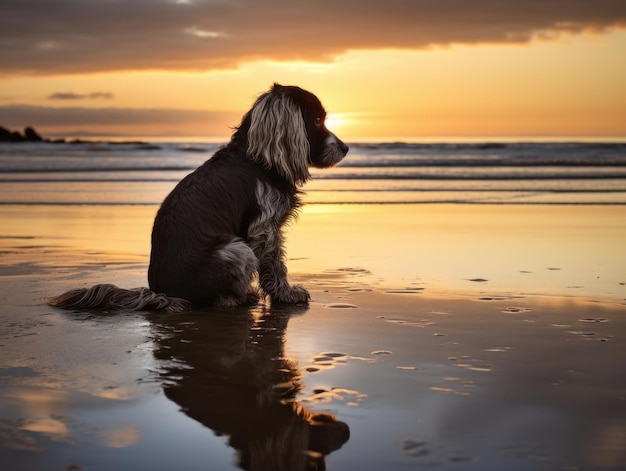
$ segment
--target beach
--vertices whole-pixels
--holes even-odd
[[[626,1],[366,1],[309,2],[209,0],[0,0],[0,471],[626,471]]]
[[[617,470],[626,468],[626,249],[626,207],[619,204],[321,204],[310,200],[287,233],[287,263],[291,282],[305,286],[313,298],[308,306],[273,306],[265,302],[253,308],[196,310],[184,314],[87,312],[63,311],[46,306],[46,299],[74,287],[110,282],[126,288],[146,286],[150,231],[158,204],[58,204],[0,205],[0,257],[0,462],[9,470],[87,469],[317,469],[342,470],[460,469],[467,470]]]

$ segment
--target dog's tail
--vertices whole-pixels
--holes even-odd
[[[47,301],[49,306],[67,309],[89,309],[87,308],[137,311],[142,310],[150,310],[155,311],[162,310],[172,313],[182,312],[191,309],[192,305],[189,301],[181,298],[169,297],[164,294],[156,293],[146,288],[123,289],[111,284],[99,284],[89,288],[82,288],[71,290]]]

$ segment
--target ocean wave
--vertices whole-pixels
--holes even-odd
[[[460,168],[517,167],[536,168],[559,167],[626,167],[626,144],[622,143],[462,143],[433,144],[395,143],[361,144],[352,144],[347,158],[342,161],[338,168],[404,169],[439,168]],[[30,144],[0,144],[0,173],[21,172],[154,171],[193,170],[203,163],[221,145],[209,144],[161,143],[157,144],[139,143]]]
[[[352,143],[349,155],[335,169],[311,169],[313,179],[305,187],[308,203],[402,203],[461,202],[548,204],[626,204],[626,143],[502,143],[494,142],[472,143],[396,143]],[[149,143],[136,141],[123,143],[91,142],[54,144],[48,143],[0,144],[0,204],[158,204],[177,182],[204,162],[222,144],[182,143]]]

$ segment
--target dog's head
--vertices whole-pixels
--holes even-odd
[[[247,135],[247,152],[252,159],[275,171],[295,185],[300,185],[310,178],[309,166],[320,168],[330,167],[340,162],[348,151],[348,146],[325,127],[326,112],[318,98],[311,93],[296,86],[285,86],[274,84],[271,90],[259,97],[246,117],[249,118],[249,127]]]

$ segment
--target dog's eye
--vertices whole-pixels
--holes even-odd
[[[319,117],[317,117],[314,119],[314,123],[316,126],[320,126],[323,122],[323,118]]]

